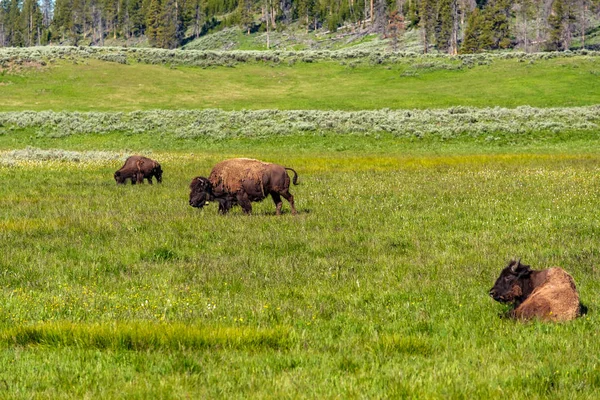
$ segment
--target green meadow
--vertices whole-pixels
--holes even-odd
[[[434,63],[408,61],[395,64],[373,65],[326,61],[322,62],[272,65],[260,63],[244,63],[229,67],[215,67],[201,68],[185,66],[169,67],[136,63],[126,65],[90,59],[76,62],[61,60],[40,69],[25,69],[17,74],[0,74],[0,88],[2,92],[0,111],[38,110],[71,111],[129,111],[155,109],[182,109],[215,108],[227,110],[256,109],[332,109],[338,110],[440,108],[455,106],[493,107],[514,107],[525,105],[536,107],[567,107],[593,105],[600,102],[600,58],[579,56],[526,62],[499,59],[487,64],[453,70],[444,69],[457,63],[447,62],[441,66]]]
[[[555,131],[552,126],[521,134],[444,137],[324,132],[252,137],[179,137],[170,131],[85,133],[49,136],[33,127],[6,123],[0,130],[0,399],[153,398],[532,398],[595,398],[600,388],[599,353],[600,227],[597,206],[600,196],[600,139],[593,121],[584,127]],[[90,60],[76,64],[64,61],[38,72],[1,75],[2,110],[100,110],[238,108],[324,109],[433,108],[461,105],[533,105],[540,107],[596,104],[595,60],[539,60],[530,65],[503,60],[461,71],[430,71],[400,79],[400,66],[351,69],[332,63],[280,66],[237,65],[234,69],[123,65]],[[277,217],[271,199],[253,205],[253,215],[245,216],[238,207],[226,216],[218,215],[216,203],[197,211],[188,205],[189,183],[197,175],[207,176],[215,163],[229,157],[251,157],[292,167],[298,172],[300,185],[291,187],[299,213],[294,217],[284,199],[284,215]],[[515,322],[502,317],[509,308],[492,300],[487,292],[512,256],[537,269],[560,265],[573,275],[588,314],[568,323]],[[164,170],[163,184],[116,186],[112,176],[130,154],[145,154],[160,162]],[[305,98],[289,95],[294,85],[274,88],[269,96],[255,88],[277,72],[294,75]],[[401,93],[404,78],[415,95],[412,100],[387,88],[390,81]],[[297,77],[309,73],[322,76],[321,85]],[[154,91],[127,92],[144,80]],[[497,76],[501,69],[507,78],[485,81],[482,76]],[[186,102],[178,96],[185,90],[193,92]],[[461,78],[479,79],[480,89]],[[205,91],[189,86],[192,76]],[[163,86],[148,83],[153,75]]]

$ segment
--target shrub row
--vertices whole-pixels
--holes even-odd
[[[457,60],[466,66],[489,63],[499,59],[515,59],[519,61],[532,61],[541,59],[562,58],[577,56],[598,57],[600,52],[587,50],[537,53],[509,52],[470,54],[453,56],[446,54],[423,54],[411,52],[395,52],[372,49],[311,50],[299,51],[244,51],[240,50],[226,51],[173,50],[149,48],[96,47],[47,47],[13,48],[0,48],[0,66],[10,62],[37,61],[54,61],[60,59],[96,59],[121,63],[138,62],[148,64],[186,65],[203,67],[212,66],[232,66],[238,63],[255,62],[280,63],[311,62],[325,61],[362,62],[373,64],[384,64],[403,62],[423,62],[423,60]]]
[[[492,138],[495,134],[516,135],[537,132],[546,132],[552,135],[565,131],[590,131],[598,129],[600,117],[600,106],[565,108],[536,108],[526,106],[513,109],[460,107],[429,110],[392,110],[388,109],[356,111],[286,110],[258,110],[226,111],[214,109],[198,110],[159,110],[127,112],[78,112],[28,111],[0,113],[0,134],[10,134],[13,130],[21,128],[33,129],[39,137],[62,137],[81,134],[99,134],[117,132],[128,134],[152,133],[174,136],[178,138],[201,138],[220,139],[242,137],[269,137],[304,134],[309,135],[335,134],[344,135],[364,135],[391,134],[398,137],[419,137],[432,136],[444,139],[465,136]]]
[[[0,165],[12,165],[19,162],[36,161],[49,161],[85,162],[103,162],[107,160],[125,160],[129,154],[105,151],[72,151],[60,149],[40,149],[27,146],[29,147],[23,149],[0,152]]]

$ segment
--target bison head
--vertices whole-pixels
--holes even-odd
[[[191,207],[201,208],[213,199],[212,186],[210,182],[207,178],[201,177],[197,177],[192,180],[190,187],[190,196],[189,203]]]
[[[162,176],[163,172],[161,167],[160,165],[156,165],[153,170],[153,173],[156,178],[158,183],[162,183]]]
[[[499,277],[496,281],[493,287],[489,292],[490,296],[494,298],[494,300],[505,303],[509,303],[518,302],[523,294],[524,281],[528,278],[532,271],[528,265],[524,265],[520,263],[520,260],[511,260],[508,266],[503,269]]]
[[[114,174],[114,178],[117,184],[123,184],[125,183],[125,179],[122,175],[120,171],[116,171]]]

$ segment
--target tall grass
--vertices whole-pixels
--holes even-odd
[[[52,347],[74,346],[81,349],[124,350],[144,351],[151,350],[159,350],[164,351],[186,349],[191,350],[222,349],[230,350],[241,349],[249,351],[268,348],[285,349],[293,343],[288,330],[280,328],[258,329],[247,327],[236,327],[206,328],[180,324],[137,323],[119,322],[112,324],[78,324],[70,322],[56,322],[10,328],[0,333],[0,342],[5,346],[21,346],[40,345]]]

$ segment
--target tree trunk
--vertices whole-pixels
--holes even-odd
[[[270,18],[269,13],[269,7],[268,0],[265,9],[266,15],[265,13],[266,26],[267,44],[267,50],[270,49],[270,40],[269,33],[270,35],[269,28],[269,22]]]
[[[29,34],[28,40],[28,44],[30,47],[33,43],[33,11],[32,9],[30,13],[29,24],[29,31],[28,36]]]
[[[524,27],[524,48],[526,53],[529,53],[529,49],[528,30],[528,17],[526,12],[523,13]]]
[[[449,52],[452,55],[457,55],[458,51],[458,28],[459,30],[458,23],[459,23],[458,18],[458,7],[457,0],[453,0],[451,4],[452,25],[452,29],[450,41]]]
[[[588,7],[586,0],[582,0],[583,5],[582,10],[582,20],[581,24],[582,24],[581,30],[582,42],[582,49],[585,49],[585,40],[586,20],[587,9]]]

